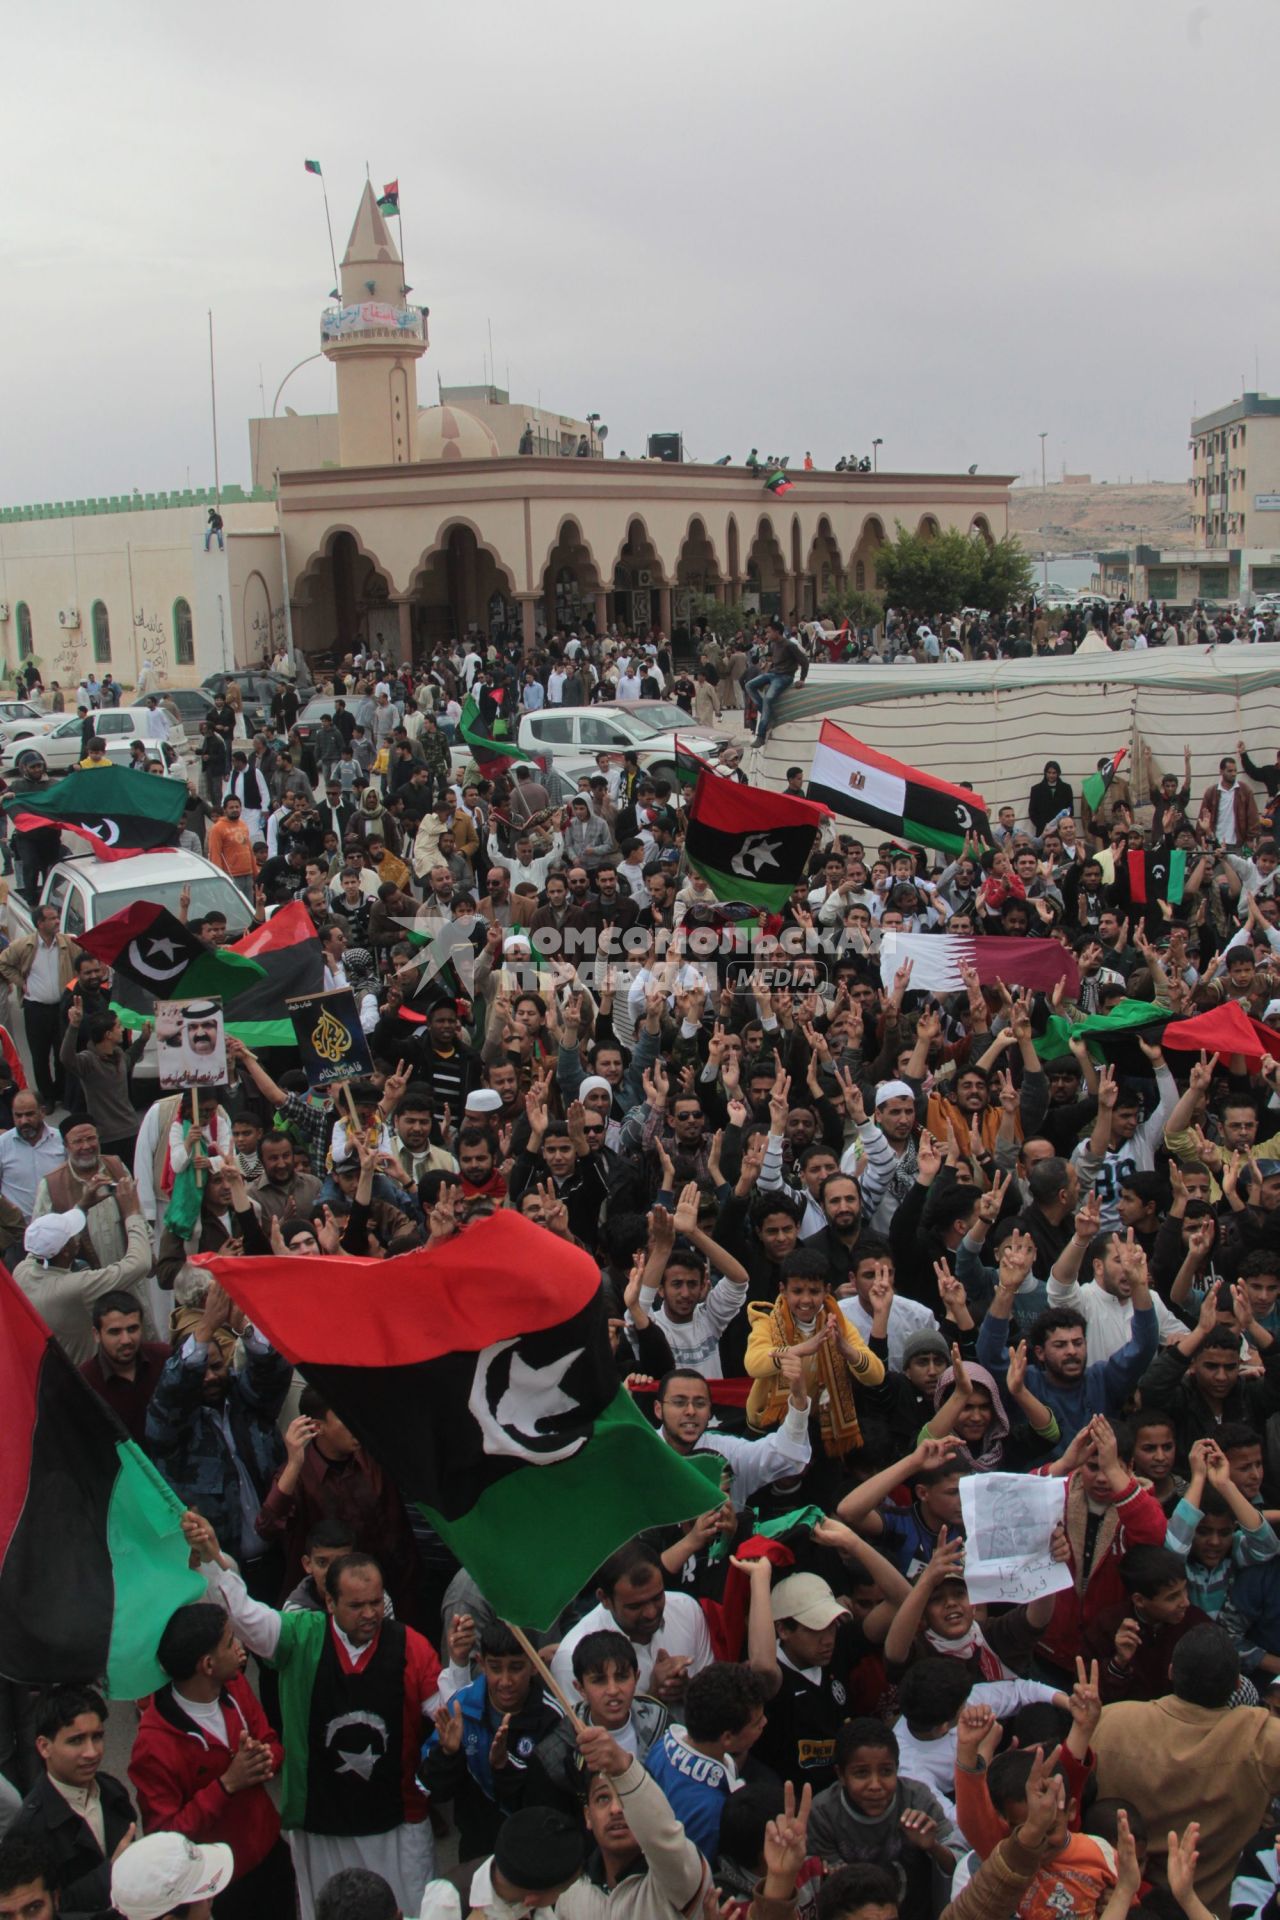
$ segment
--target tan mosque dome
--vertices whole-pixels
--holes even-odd
[[[496,437],[486,424],[469,412],[449,405],[438,405],[419,410],[417,421],[416,456],[419,461],[457,461],[497,457],[500,451]]]

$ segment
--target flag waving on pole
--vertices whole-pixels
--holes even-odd
[[[720,901],[748,903],[775,912],[784,908],[795,886],[803,879],[825,812],[820,805],[787,795],[757,790],[703,771],[699,776],[690,807],[685,842],[686,862],[708,880]]]
[[[1049,994],[1061,979],[1068,999],[1076,999],[1080,989],[1080,976],[1075,954],[1055,940],[992,936],[976,937],[946,934],[915,934],[888,930],[882,936],[880,952],[881,979],[887,988],[892,988],[895,974],[905,961],[912,962],[911,989],[938,995],[963,991],[965,971],[976,970],[980,983],[1023,987]]]
[[[198,1256],[278,1350],[292,1360],[437,1529],[500,1616],[545,1629],[610,1554],[643,1529],[697,1516],[719,1498],[716,1456],[686,1460],[660,1440],[621,1384],[611,1355],[599,1271],[590,1256],[515,1213],[479,1221],[439,1248],[376,1261]]]
[[[53,826],[64,828],[88,840],[98,858],[113,861],[136,853],[176,847],[188,798],[184,783],[113,765],[75,770],[62,779],[25,793],[6,795],[0,803],[13,828],[21,832],[32,827]]]
[[[312,159],[306,159],[304,162],[304,167],[307,172],[314,175],[322,177],[322,171],[320,161]]]
[[[1083,798],[1095,814],[1101,805],[1106,792],[1118,772],[1127,752],[1127,746],[1121,746],[1113,755],[1110,762],[1084,779],[1081,788]]]
[[[385,215],[399,215],[399,188],[398,179],[384,185],[382,194],[377,201],[378,209]]]
[[[877,752],[830,720],[823,722],[807,788],[809,798],[824,803],[832,812],[896,836],[955,855],[961,853],[966,838],[990,842],[991,834],[983,796]]]

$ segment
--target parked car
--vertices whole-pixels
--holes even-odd
[[[161,699],[174,705],[180,714],[184,733],[189,740],[193,740],[201,733],[205,720],[216,709],[212,695],[203,688],[164,689]]]
[[[659,778],[675,779],[674,757],[677,733],[681,744],[700,757],[712,756],[729,743],[729,735],[708,735],[675,702],[639,701],[586,706],[545,708],[521,716],[516,742],[526,753],[542,756],[568,777],[596,770],[596,754],[604,750],[617,755],[634,750],[642,768]]]
[[[270,717],[272,701],[278,689],[295,684],[281,676],[259,669],[239,669],[229,672],[219,672],[209,675],[202,683],[202,689],[212,696],[226,691],[227,684],[233,680],[239,685],[246,727],[251,731]],[[306,689],[300,686],[296,689],[300,703],[306,700]]]
[[[214,909],[226,913],[229,937],[238,938],[247,930],[253,908],[228,877],[201,855],[175,850],[140,854],[109,862],[90,855],[69,857],[57,863],[45,879],[40,905],[51,905],[58,910],[60,928],[73,938],[142,898],[178,914],[183,888],[190,888],[190,920]],[[11,940],[32,929],[31,913],[15,888],[11,887],[4,908],[6,928]],[[154,1036],[133,1071],[134,1078],[155,1081],[158,1077]]]
[[[0,739],[28,738],[48,732],[65,717],[61,714],[46,714],[29,702],[14,700],[0,701]]]
[[[162,738],[149,708],[104,709],[94,715],[94,725],[111,761],[128,765],[132,743],[137,739],[165,762],[167,772],[178,778],[188,779],[187,766],[178,746]],[[82,721],[78,716],[58,717],[52,729],[43,735],[0,740],[0,768],[13,768],[24,749],[38,751],[52,774],[66,773],[78,765],[82,757]]]
[[[336,697],[342,697],[356,724],[371,730],[375,701],[367,696],[317,696],[310,698],[299,715],[295,728],[300,738],[305,744],[319,729],[321,720],[326,714],[331,715],[336,711]]]

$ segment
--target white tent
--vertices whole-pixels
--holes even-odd
[[[1150,745],[1157,773],[1182,772],[1184,743],[1191,747],[1193,799],[1216,779],[1219,759],[1244,739],[1254,760],[1271,764],[1280,745],[1280,648],[1240,646],[1170,649],[947,665],[818,665],[777,704],[775,729],[750,766],[754,783],[781,788],[787,767],[798,764],[808,771],[822,718],[830,718],[870,746],[952,782],[969,781],[992,813],[1010,803],[1023,818],[1030,789],[1040,778],[1046,759],[1057,759],[1079,805],[1081,780],[1122,744],[1130,748],[1125,767],[1138,801],[1146,799],[1141,746]]]

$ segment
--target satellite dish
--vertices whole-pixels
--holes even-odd
[[[287,417],[298,417],[295,409],[287,405],[285,411]]]

